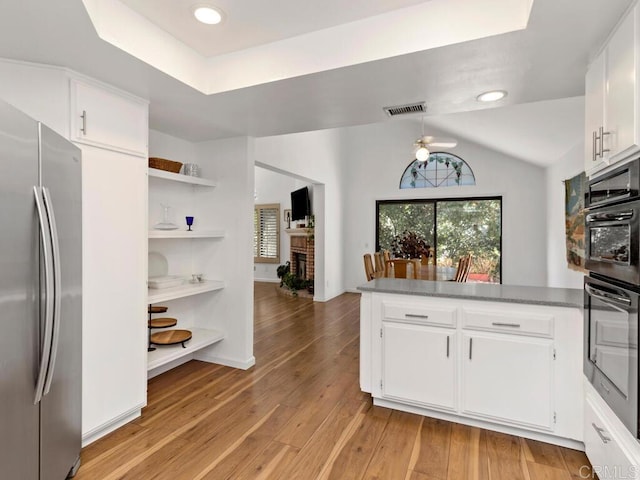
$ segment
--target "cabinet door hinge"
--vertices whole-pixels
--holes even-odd
[[[553,423],[556,424],[557,422],[557,416],[556,412],[554,412],[553,417]]]
[[[380,381],[380,386],[381,390],[383,386],[383,382],[381,379]]]
[[[554,347],[553,352],[553,360],[556,360],[556,350]]]
[[[380,329],[380,338],[384,337],[383,336],[383,331],[381,327]]]

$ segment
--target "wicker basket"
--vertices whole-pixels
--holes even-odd
[[[182,166],[181,162],[174,161],[166,159],[154,157],[149,157],[149,167],[166,171],[174,173],[179,173]]]

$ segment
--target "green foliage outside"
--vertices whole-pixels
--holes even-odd
[[[501,240],[501,200],[460,200],[433,201],[399,203],[379,203],[379,237],[378,242],[381,249],[391,250],[394,238],[406,231],[413,232],[422,237],[426,243],[435,247],[438,265],[447,265],[456,266],[459,258],[469,253],[473,255],[471,274],[485,274],[485,281],[500,282]],[[437,207],[437,230],[435,223]],[[437,232],[437,243],[433,240]]]

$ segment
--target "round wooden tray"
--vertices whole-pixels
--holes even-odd
[[[150,343],[160,345],[167,345],[182,344],[184,349],[184,343],[192,338],[192,332],[188,330],[166,330],[168,331],[159,332],[152,334],[151,337]]]
[[[163,313],[167,312],[168,308],[169,307],[163,306],[149,306],[148,311],[148,313],[152,314]]]
[[[148,328],[166,328],[175,326],[177,323],[177,319],[175,318],[164,317],[160,318],[152,319],[148,321]]]

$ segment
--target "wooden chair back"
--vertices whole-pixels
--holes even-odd
[[[374,255],[375,267],[375,271],[376,273],[380,273],[381,276],[386,276],[385,271],[385,263],[383,257],[383,253],[381,252],[375,252]]]
[[[386,266],[386,277],[401,278],[417,279],[419,273],[420,259],[390,259],[385,262]]]
[[[457,269],[454,279],[455,282],[466,282],[468,277],[471,265],[472,259],[471,254],[460,257]]]
[[[372,281],[375,277],[375,273],[372,260],[371,254],[367,253],[365,254],[364,255],[364,263],[365,273],[367,281]]]
[[[424,254],[420,257],[422,265],[427,265],[431,264],[436,265],[436,262],[435,251],[433,247],[430,247],[427,254],[425,256]]]

